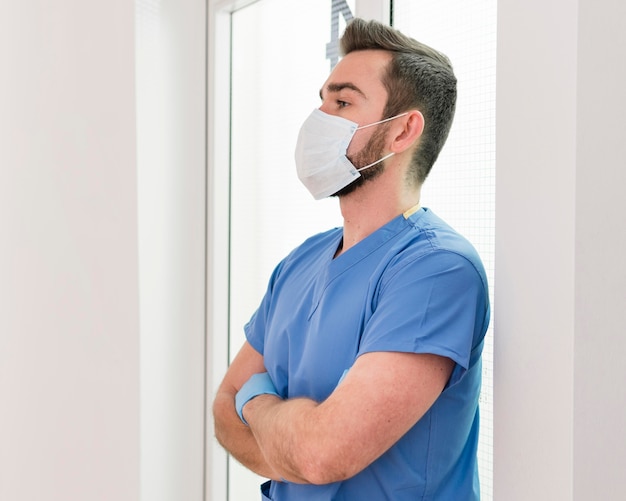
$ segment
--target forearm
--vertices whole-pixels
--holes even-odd
[[[238,461],[252,471],[264,477],[276,480],[281,479],[267,463],[249,427],[243,424],[236,413],[233,393],[220,389],[214,401],[213,408],[215,435],[219,443]]]
[[[340,481],[353,477],[387,451],[425,414],[441,393],[454,367],[453,360],[435,355],[386,352],[364,354],[359,358],[345,378],[327,399],[320,403],[304,398],[282,400],[274,395],[260,394],[243,405],[243,417],[247,422],[266,461],[278,475],[289,481],[322,484]]]
[[[248,422],[255,440],[271,468],[285,480],[298,483],[327,483],[335,479],[327,479],[324,469],[325,451],[328,444],[316,434],[320,427],[312,425],[316,420],[316,412],[319,404],[313,400],[301,398],[285,400],[269,395],[260,395],[247,403],[244,409],[244,416]]]

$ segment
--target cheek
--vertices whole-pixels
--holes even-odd
[[[364,130],[362,131],[358,131],[353,137],[348,147],[347,152],[347,156],[350,157],[362,151],[367,145],[371,137],[371,133]]]

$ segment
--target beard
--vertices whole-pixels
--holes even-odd
[[[384,155],[384,149],[385,137],[389,128],[388,124],[383,124],[372,136],[366,145],[360,151],[348,158],[356,169],[360,169],[381,159]],[[364,184],[380,176],[385,170],[385,162],[383,161],[360,172],[361,175],[351,183],[330,196],[337,197],[342,197],[355,191]]]

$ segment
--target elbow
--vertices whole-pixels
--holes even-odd
[[[235,412],[233,398],[223,394],[218,394],[215,399],[212,407],[213,421],[213,429],[214,435],[220,445],[227,449],[228,437],[229,433],[232,433],[233,423],[238,426],[239,422],[238,417],[235,419]]]
[[[343,474],[336,470],[320,469],[316,468],[309,471],[305,473],[304,477],[307,482],[313,485],[324,485],[342,481],[351,477]]]
[[[358,461],[352,459],[342,451],[332,447],[324,447],[320,444],[316,444],[302,449],[303,453],[301,459],[300,469],[302,476],[308,482],[315,485],[321,485],[328,484],[345,480],[357,474],[363,467],[360,466]]]

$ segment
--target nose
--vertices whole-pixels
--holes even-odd
[[[327,101],[329,100],[324,100],[320,106],[319,105],[319,110],[325,113],[330,114],[330,103]]]

